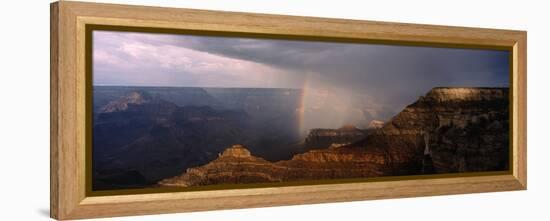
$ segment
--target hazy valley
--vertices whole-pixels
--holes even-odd
[[[508,137],[509,133],[508,88],[435,88],[409,105],[391,119],[367,119],[371,123],[358,125],[343,125],[333,128],[313,128],[304,133],[302,124],[304,112],[316,111],[302,106],[302,90],[288,89],[130,87],[94,86],[93,145],[93,190],[136,188],[159,186],[193,186],[221,184],[270,182],[424,174],[506,170],[508,166]]]

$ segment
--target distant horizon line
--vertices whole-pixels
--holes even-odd
[[[147,87],[168,88],[224,88],[231,89],[229,88],[240,89],[286,89],[299,90],[303,90],[303,88],[293,88],[273,87],[226,87],[206,86],[165,86],[145,85],[118,85],[112,84],[114,85],[106,84],[99,84],[97,85],[91,85],[94,87]]]
[[[166,86],[144,85],[130,85],[102,84],[98,84],[96,85],[91,85],[94,87],[147,87],[154,88],[152,87],[163,88],[213,88],[236,89],[285,89],[298,90],[302,90],[305,88],[295,88],[273,87],[227,87],[205,86]],[[430,89],[458,88],[469,88],[488,89],[505,88],[509,88],[509,86],[474,86],[435,86]]]

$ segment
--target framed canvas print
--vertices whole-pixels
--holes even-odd
[[[51,217],[59,219],[71,219],[329,202],[516,190],[526,190],[526,31],[440,26],[212,11],[73,2],[61,1],[51,4]]]

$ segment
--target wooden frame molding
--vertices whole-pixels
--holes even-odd
[[[525,31],[486,29],[335,19],[182,9],[73,2],[62,1],[51,4],[51,153],[50,157],[51,183],[51,217],[58,219],[70,219],[179,212],[330,202],[423,196],[501,191],[522,190],[527,189],[527,135],[526,130],[527,86],[526,61],[527,35]],[[338,40],[362,40],[374,42],[392,42],[396,44],[405,44],[485,48],[508,48],[512,53],[511,91],[512,103],[511,135],[512,155],[512,169],[511,174],[483,176],[450,177],[395,181],[295,186],[185,192],[137,194],[110,196],[87,196],[86,191],[85,152],[86,138],[86,94],[85,51],[86,25],[106,25],[236,33],[245,33],[270,36],[331,39]]]

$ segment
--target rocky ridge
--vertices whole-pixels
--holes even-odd
[[[312,150],[296,155],[291,160],[271,162],[255,157],[244,147],[240,145],[233,146],[225,151],[215,160],[203,166],[188,169],[185,174],[158,182],[162,186],[193,186],[213,184],[293,181],[294,180],[317,180],[328,179],[440,173],[467,172],[508,170],[508,127],[509,123],[508,104],[508,88],[434,88],[394,117],[382,127],[367,134],[359,141],[348,144],[332,144],[327,148]],[[351,131],[357,132],[356,128],[347,127],[334,130],[321,131],[331,136],[340,133],[344,136]]]
[[[509,123],[508,98],[508,88],[434,88],[429,92],[391,119],[385,126],[371,134],[366,140],[356,144],[362,146],[378,146],[387,150],[395,174],[415,174],[423,166],[420,159],[423,159],[425,154],[429,155],[433,161],[433,166],[436,173],[485,171],[504,170],[508,168],[508,127]]]
[[[148,96],[147,96],[142,93],[135,91],[133,91],[127,95],[116,100],[110,102],[106,105],[100,109],[100,113],[109,113],[119,111],[123,111],[128,109],[128,106],[133,104],[136,105],[143,104],[149,102]]]
[[[280,161],[273,163],[252,155],[243,145],[234,145],[228,148],[213,161],[205,165],[194,168],[190,168],[182,175],[162,180],[157,185],[170,187],[177,186],[182,187],[221,184],[256,183],[291,181],[310,179],[329,179],[374,176],[378,176],[384,173],[383,169],[384,157],[383,153],[367,152],[352,149],[344,148],[336,150],[315,150],[294,156],[291,160],[284,161]]]
[[[352,125],[344,125],[343,127],[336,129],[312,129],[308,135],[305,139],[305,147],[307,150],[312,149],[322,149],[327,148],[333,145],[346,145],[360,140],[364,138],[367,134],[369,130],[363,130],[359,129]]]

